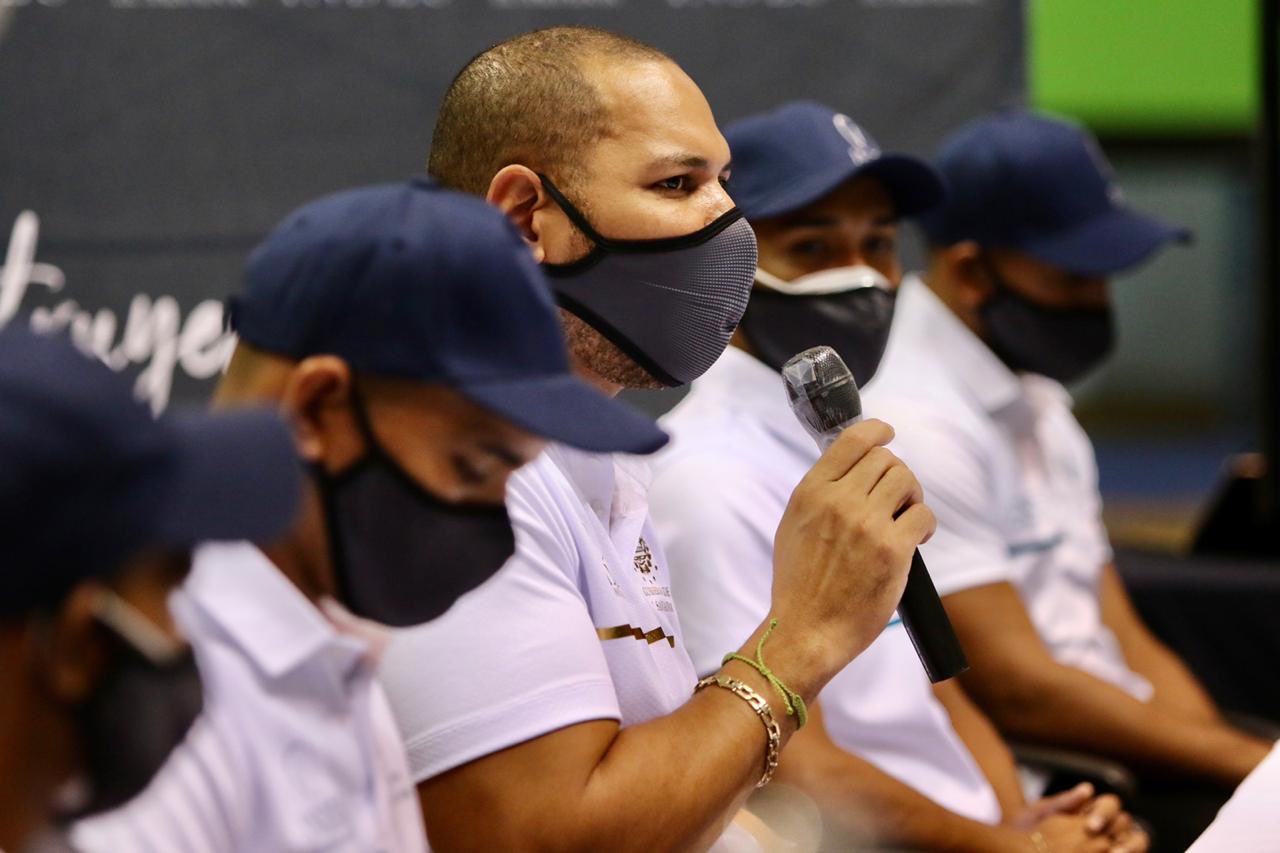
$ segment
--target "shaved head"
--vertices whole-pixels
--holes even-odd
[[[584,150],[610,133],[611,114],[599,89],[590,77],[590,65],[600,61],[670,62],[664,53],[638,41],[600,29],[574,26],[536,30],[501,42],[472,59],[457,75],[446,92],[433,135],[427,171],[443,186],[484,196],[494,175],[507,164],[520,163],[538,171],[555,174],[559,182],[571,187],[578,181]]]

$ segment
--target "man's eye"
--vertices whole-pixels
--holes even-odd
[[[813,258],[822,256],[827,253],[827,245],[825,241],[819,240],[805,240],[792,244],[789,248],[789,253],[796,257]]]
[[[687,188],[688,181],[687,176],[675,176],[659,181],[654,185],[656,188],[668,191],[681,191]]]
[[[893,252],[896,248],[896,242],[894,238],[890,237],[872,237],[867,240],[865,246],[866,253],[870,255],[875,255]]]
[[[731,176],[727,174],[720,176],[718,180],[721,186],[727,188]]]

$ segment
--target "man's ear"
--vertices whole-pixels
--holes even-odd
[[[501,168],[491,181],[485,199],[503,212],[515,226],[530,248],[537,263],[543,263],[545,255],[539,218],[534,214],[554,203],[543,188],[540,178],[529,167],[513,164]]]
[[[74,587],[60,603],[52,618],[31,627],[32,652],[37,656],[46,683],[55,700],[68,705],[77,705],[85,701],[93,691],[107,662],[108,653],[103,643],[99,623],[96,616],[106,589],[100,581],[84,581]]]
[[[299,454],[306,462],[321,463],[336,470],[364,453],[351,412],[352,374],[349,365],[341,358],[330,354],[304,358],[291,371],[285,382],[280,398],[281,410],[292,427]]]

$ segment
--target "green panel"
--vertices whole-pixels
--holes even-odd
[[[1257,57],[1257,0],[1029,0],[1029,80],[1031,101],[1038,107],[1075,116],[1101,132],[1116,134],[1237,134],[1251,130],[1258,114]]]

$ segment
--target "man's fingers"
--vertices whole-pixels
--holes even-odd
[[[1109,853],[1147,853],[1150,846],[1150,840],[1146,833],[1140,829],[1134,828],[1123,837],[1112,842]]]
[[[1101,833],[1107,830],[1111,824],[1122,812],[1120,800],[1113,795],[1104,795],[1093,800],[1086,808],[1086,828],[1092,833]]]
[[[928,541],[936,530],[937,520],[933,513],[926,505],[918,503],[907,509],[895,522],[895,527],[913,547]]]
[[[840,481],[841,488],[847,488],[855,494],[864,496],[869,494],[876,488],[887,473],[898,467],[903,467],[897,456],[882,445],[871,448],[861,459],[856,462]]]
[[[1132,817],[1126,812],[1121,812],[1111,823],[1108,829],[1108,834],[1114,839],[1118,839],[1122,838],[1134,828],[1134,823]]]
[[[812,477],[820,481],[836,481],[845,476],[855,464],[874,447],[886,445],[893,439],[893,429],[883,422],[875,419],[868,419],[845,429],[812,468],[806,478]]]
[[[1031,807],[1043,816],[1059,813],[1074,813],[1088,804],[1094,793],[1093,787],[1088,783],[1081,783],[1072,788],[1049,797],[1043,798]]]
[[[885,471],[883,475],[870,491],[869,500],[877,512],[884,512],[895,518],[906,507],[923,502],[923,490],[915,476],[904,464],[895,463]]]

